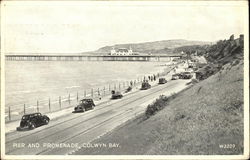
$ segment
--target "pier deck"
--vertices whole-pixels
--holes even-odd
[[[12,55],[8,54],[10,55],[5,55],[5,60],[10,61],[170,61],[175,58],[181,58],[181,55],[136,55],[122,56],[102,55]]]

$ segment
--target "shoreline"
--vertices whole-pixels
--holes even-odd
[[[49,99],[40,100],[36,102],[35,99],[32,105],[28,103],[21,104],[13,105],[12,105],[5,106],[5,121],[7,121],[11,122],[11,121],[20,119],[24,112],[29,113],[39,111],[42,113],[48,113],[60,111],[62,109],[67,109],[69,105],[70,106],[75,105],[78,103],[77,99],[88,98],[92,98],[95,100],[99,99],[100,97],[102,98],[111,94],[110,91],[113,89],[117,89],[124,92],[124,90],[129,87],[132,81],[134,85],[138,85],[142,82],[144,77],[148,77],[146,76],[140,76],[142,77],[138,77],[134,80],[131,80],[124,83],[124,82],[119,83],[114,85],[106,85],[103,87],[99,87],[88,91],[84,90],[84,93],[79,93],[81,92],[77,91],[74,94],[70,93],[66,95],[59,97],[61,100],[62,107],[58,107],[58,99],[57,100]],[[171,66],[164,66],[158,67],[157,65],[158,71],[155,75],[163,76],[170,72],[173,69],[169,67]],[[150,73],[146,75],[152,75],[154,74]],[[48,106],[48,104],[51,104],[50,108]],[[52,107],[52,111],[48,110]],[[38,108],[36,103],[38,103],[39,107]],[[11,114],[11,118],[9,118],[10,113]],[[99,94],[100,92],[100,96],[98,96]],[[11,106],[11,108],[7,107]]]
[[[71,112],[73,109],[73,105],[68,106],[68,107],[61,110],[56,111],[52,112],[46,113],[51,119],[52,120],[57,120],[64,117],[68,117],[66,116],[72,113]],[[19,125],[20,121],[21,120],[17,119],[15,120],[9,121],[5,121],[5,134],[7,135],[12,133],[16,131],[16,127]],[[141,91],[140,88],[140,84],[142,83],[139,83],[135,86],[133,86],[132,91],[131,91],[127,93],[123,93],[123,95],[127,95],[136,94],[136,93]],[[96,105],[100,105],[104,103],[111,102],[110,95],[108,95],[95,102]],[[153,87],[158,85],[158,78],[154,81],[151,82],[152,86]],[[153,102],[155,100],[153,99],[141,104],[143,105],[147,105]],[[173,68],[169,70],[168,73],[172,71],[173,69]],[[169,80],[170,80],[170,77],[166,78]],[[165,72],[164,74],[166,74]]]

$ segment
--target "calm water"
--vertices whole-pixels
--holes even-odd
[[[6,68],[5,74],[6,106],[11,105],[22,104],[33,101],[46,99],[66,95],[70,93],[83,92],[84,90],[101,87],[105,85],[137,79],[149,74],[156,74],[163,71],[164,67],[160,66],[163,62],[112,62],[99,61],[97,62],[75,61],[6,61],[5,70]]]

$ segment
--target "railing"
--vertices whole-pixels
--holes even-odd
[[[68,108],[72,107],[78,104],[79,101],[84,98],[91,98],[95,100],[93,101],[98,101],[102,99],[104,97],[110,96],[111,98],[111,90],[115,90],[123,92],[130,86],[135,87],[141,84],[141,83],[144,79],[144,77],[140,77],[135,80],[127,81],[111,84],[96,88],[92,88],[87,90],[78,91],[74,93],[69,93],[68,95],[60,96],[52,98],[48,97],[47,99],[34,100],[33,102],[29,103],[8,105],[5,110],[5,121],[8,122],[20,119],[23,116],[21,115],[38,112],[45,113],[49,113],[62,110]]]
[[[80,90],[74,93],[70,93],[67,95],[55,97],[53,98],[49,97],[46,99],[35,100],[31,103],[18,104],[14,104],[6,106],[5,113],[5,121],[7,122],[14,121],[19,119],[23,116],[21,115],[37,112],[45,113],[49,113],[62,110],[68,108],[72,107],[78,104],[79,101],[84,98],[91,98],[95,100],[93,101],[98,101],[104,97],[109,96],[111,97],[111,91],[113,90],[117,90],[122,92],[126,90],[129,86],[134,87],[140,86],[142,82],[149,79],[148,74],[147,76],[139,77],[136,79],[128,81],[118,82],[120,83],[109,84],[101,87],[93,88],[86,90]],[[175,68],[175,65],[172,65],[172,67],[169,66],[166,70],[161,73],[154,74],[150,74],[150,81],[154,81],[158,78],[162,76],[166,76],[169,72]]]

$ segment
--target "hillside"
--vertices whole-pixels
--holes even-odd
[[[210,42],[195,41],[191,41],[179,39],[175,40],[167,40],[151,42],[139,43],[122,44],[118,44],[111,46],[106,46],[101,48],[94,52],[99,53],[109,53],[112,48],[127,48],[132,47],[133,51],[143,53],[171,53],[173,49],[174,48],[182,46],[195,45],[201,45],[210,44]]]
[[[206,49],[210,50],[207,56],[210,62],[207,66],[220,66],[218,67],[208,67],[207,71],[211,71],[209,75],[205,79],[193,84],[193,86],[178,94],[160,111],[146,120],[144,115],[116,129],[112,132],[91,143],[120,143],[120,148],[101,148],[87,149],[82,152],[76,154],[93,154],[104,155],[108,154],[115,155],[221,155],[225,154],[230,155],[236,155],[243,154],[243,102],[243,87],[244,68],[243,57],[243,42],[239,43],[239,40],[225,40],[221,45],[216,44]]]

